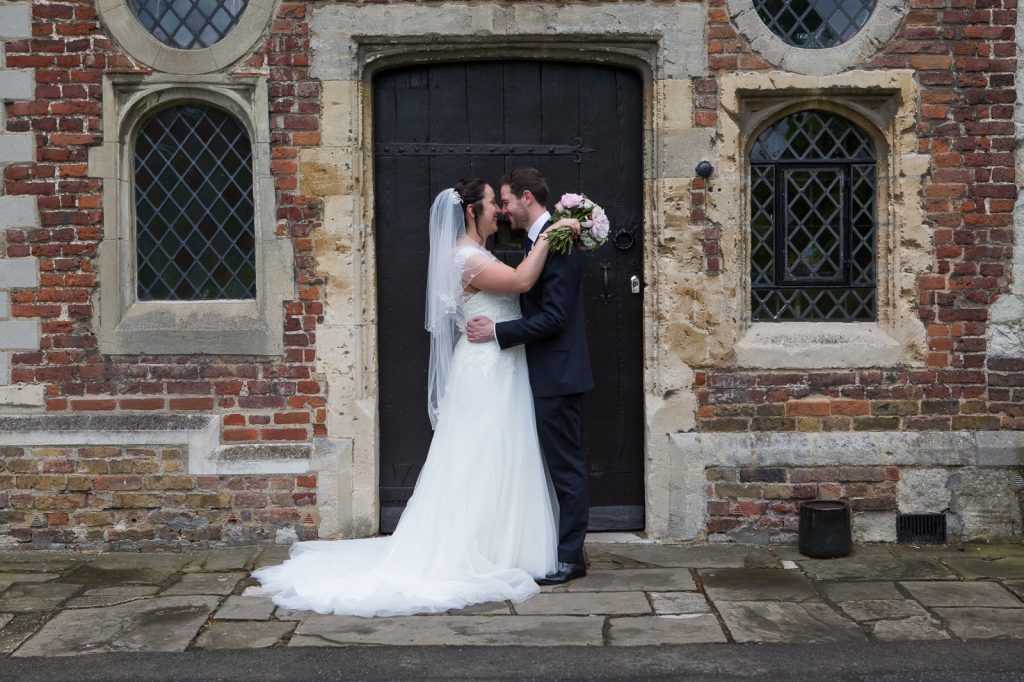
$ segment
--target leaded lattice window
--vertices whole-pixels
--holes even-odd
[[[196,49],[208,47],[222,40],[239,21],[247,6],[249,0],[130,0],[130,4],[140,23],[158,40],[171,47],[181,49]]]
[[[134,183],[136,238],[137,295],[139,300],[196,300],[255,299],[256,290],[252,147],[247,129],[233,116],[216,108],[197,104],[184,104],[163,110],[145,119],[136,138],[134,152]]]
[[[876,170],[874,146],[866,134],[848,120],[830,113],[810,110],[786,116],[767,128],[758,138],[750,151],[751,243],[751,308],[753,321],[868,321],[876,318]]]
[[[754,6],[758,15],[771,31],[789,45],[809,49],[829,48],[846,42],[864,27],[875,7],[875,0],[754,0]]]

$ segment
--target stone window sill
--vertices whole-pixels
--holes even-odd
[[[876,322],[845,323],[837,322],[795,322],[765,323],[753,323],[735,346],[736,359],[739,366],[766,369],[816,369],[890,367],[908,364],[904,345],[891,336]]]
[[[200,302],[135,302],[129,306],[109,337],[102,340],[100,351],[106,354],[211,354],[244,355],[280,355],[283,351],[283,335],[261,312],[256,301],[206,301]]]

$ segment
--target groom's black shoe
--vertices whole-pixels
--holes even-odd
[[[555,572],[547,575],[546,577],[536,580],[538,585],[554,585],[563,584],[577,578],[586,576],[586,566],[584,562],[574,563],[558,562]]]

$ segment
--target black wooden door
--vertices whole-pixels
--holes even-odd
[[[374,79],[375,221],[378,286],[381,529],[393,531],[425,459],[432,434],[426,412],[427,334],[422,325],[428,249],[427,215],[434,195],[463,177],[480,176],[495,185],[502,174],[521,164],[535,166],[547,176],[552,191],[551,206],[563,192],[584,192],[609,212],[613,238],[598,252],[585,255],[584,287],[590,352],[597,388],[584,397],[583,440],[590,471],[592,530],[637,529],[644,527],[642,343],[642,298],[630,285],[642,277],[642,82],[637,74],[624,68],[568,63],[516,61],[426,65],[383,72]],[[521,257],[521,237],[502,229],[491,249],[513,266]]]

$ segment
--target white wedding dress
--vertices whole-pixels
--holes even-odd
[[[471,344],[462,336],[456,344],[447,389],[439,405],[438,420],[428,455],[412,495],[393,536],[367,539],[305,542],[294,545],[286,563],[253,572],[278,606],[340,615],[379,616],[442,612],[481,602],[508,600],[519,602],[539,592],[534,580],[554,571],[557,559],[556,501],[539,449],[524,347],[501,350],[495,342]],[[518,296],[480,292],[461,301],[461,319],[482,315],[499,322],[520,317]]]

